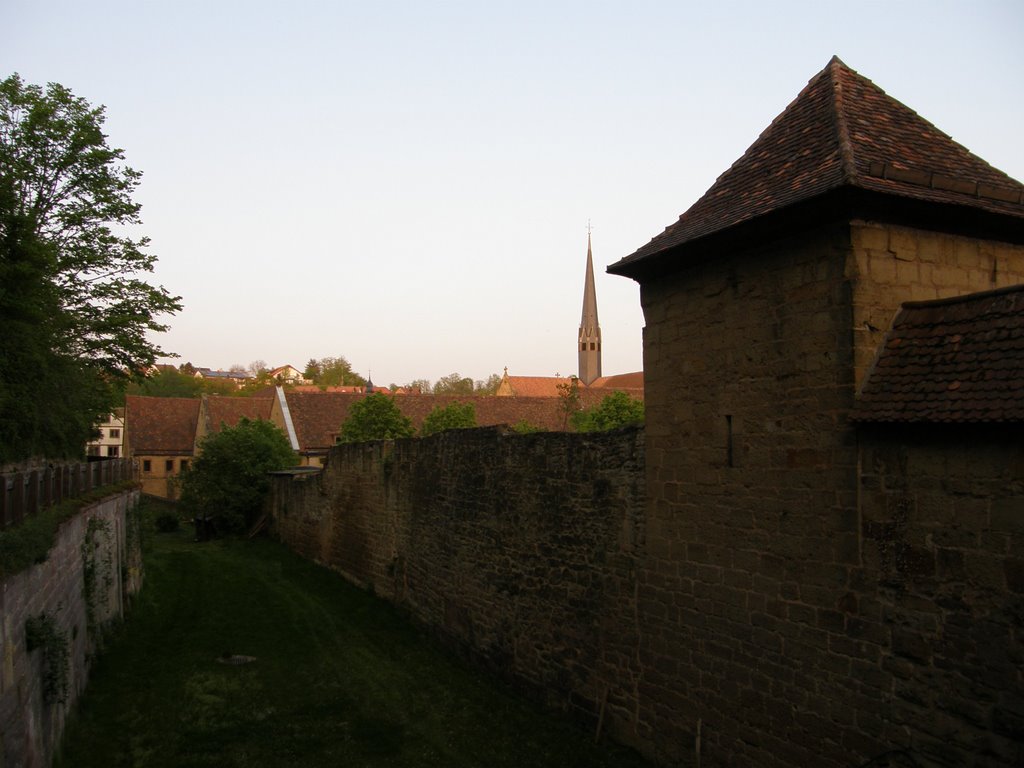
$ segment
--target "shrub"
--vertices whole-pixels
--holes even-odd
[[[190,468],[181,475],[181,505],[204,524],[204,529],[212,528],[222,533],[239,532],[250,526],[261,512],[264,499],[270,485],[269,472],[295,465],[295,455],[285,434],[271,422],[263,420],[250,420],[243,417],[235,427],[223,427],[220,432],[209,435],[201,441],[198,454]]]
[[[394,398],[381,393],[377,393],[366,396],[351,406],[348,419],[341,425],[338,442],[349,443],[410,437],[415,433],[410,419],[403,415],[394,402]]]
[[[572,427],[578,432],[606,431],[623,427],[641,425],[644,420],[644,403],[621,391],[609,394],[595,407],[574,413],[571,418]]]
[[[466,403],[452,402],[445,406],[437,406],[425,417],[420,430],[420,436],[427,436],[451,429],[471,428],[477,426],[474,403]]]

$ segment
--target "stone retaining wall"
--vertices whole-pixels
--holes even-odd
[[[46,560],[4,580],[0,591],[0,764],[6,768],[41,768],[50,765],[61,737],[67,715],[86,685],[91,663],[107,625],[124,615],[126,601],[141,588],[142,574],[137,518],[138,491],[125,491],[83,508],[61,526]],[[28,649],[27,626],[31,622],[48,627],[51,634],[51,650],[57,657],[66,654],[66,675],[59,675],[45,648]]]

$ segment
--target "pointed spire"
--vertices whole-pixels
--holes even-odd
[[[601,335],[598,317],[590,228],[588,223],[588,245],[582,313],[578,339],[579,365],[579,379],[587,386],[601,376]]]

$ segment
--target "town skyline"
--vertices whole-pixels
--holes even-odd
[[[478,381],[498,372],[546,376],[574,373],[589,219],[606,375],[641,369],[643,320],[636,283],[606,274],[604,268],[638,249],[692,205],[834,54],[982,158],[1018,179],[1024,175],[1017,130],[1023,119],[1024,54],[1015,38],[1024,21],[1021,5],[1007,2],[866,4],[837,11],[790,1],[767,8],[739,3],[706,8],[656,2],[625,11],[567,3],[496,8],[296,4],[286,14],[272,4],[185,4],[152,9],[121,2],[39,4],[15,0],[0,10],[0,67],[33,83],[59,82],[106,111],[109,139],[144,176],[136,196],[157,263],[154,279],[185,302],[158,344],[180,356],[164,362],[222,368],[259,360],[302,368],[309,358],[344,354],[355,370],[381,384],[438,379],[454,371]]]

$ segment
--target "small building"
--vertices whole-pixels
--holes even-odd
[[[194,454],[202,401],[198,398],[175,398],[127,396],[125,411],[125,455],[136,461],[143,493],[170,499],[177,498],[176,478],[189,466]]]
[[[127,396],[125,411],[125,456],[135,460],[144,493],[170,499],[177,498],[177,479],[199,453],[204,438],[221,430],[225,425],[234,427],[242,418],[270,420],[272,399],[265,397],[204,396],[200,398],[175,398]]]
[[[86,456],[90,458],[116,458],[123,455],[124,430],[124,408],[117,408],[101,423],[96,427],[98,435],[86,444]]]
[[[300,384],[307,385],[311,383],[304,375],[303,372],[290,365],[286,365],[271,370],[268,374],[271,379],[278,384]]]

